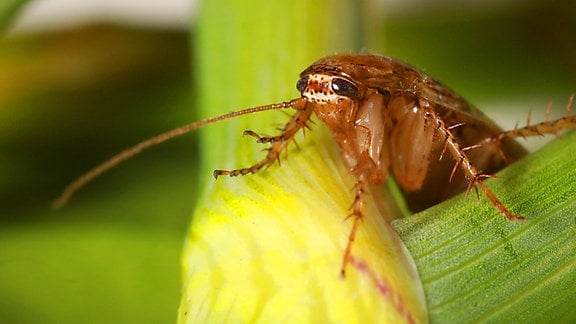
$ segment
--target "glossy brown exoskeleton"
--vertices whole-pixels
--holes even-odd
[[[383,184],[391,173],[404,194],[408,206],[414,211],[422,210],[465,190],[480,189],[501,214],[511,221],[524,219],[507,208],[482,181],[527,153],[513,138],[556,133],[564,129],[576,127],[576,117],[570,115],[571,98],[564,118],[504,131],[464,99],[442,84],[411,66],[393,58],[375,55],[333,55],[317,61],[301,73],[296,87],[302,96],[289,102],[253,108],[197,122],[155,137],[121,153],[91,171],[71,184],[56,202],[56,206],[64,204],[78,188],[108,169],[148,147],[211,123],[243,114],[272,109],[292,108],[297,111],[278,136],[263,137],[252,131],[245,131],[262,143],[271,143],[266,158],[249,167],[235,170],[215,170],[214,176],[226,175],[233,176],[254,173],[274,163],[300,130],[307,127],[313,114],[326,124],[339,146],[345,164],[356,179],[351,217],[354,223],[344,255],[342,273],[350,259],[352,244],[362,216],[363,196],[371,187]]]

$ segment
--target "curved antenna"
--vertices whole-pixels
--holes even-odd
[[[56,209],[64,206],[78,190],[97,177],[126,160],[136,155],[142,151],[171,139],[190,132],[209,124],[236,117],[243,115],[270,110],[289,108],[294,107],[304,99],[301,98],[290,100],[292,101],[249,108],[214,117],[208,118],[173,129],[141,142],[129,148],[124,150],[88,171],[69,184],[56,199],[52,202],[51,206]]]

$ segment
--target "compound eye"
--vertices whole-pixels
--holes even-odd
[[[345,79],[339,78],[334,78],[331,83],[331,87],[335,94],[342,96],[345,96],[350,98],[354,98],[358,97],[358,88],[351,82]]]
[[[308,76],[300,78],[297,82],[296,85],[297,90],[301,93],[306,89],[308,81]]]

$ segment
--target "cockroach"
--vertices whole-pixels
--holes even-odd
[[[279,160],[282,153],[300,130],[310,127],[310,119],[313,114],[328,127],[340,149],[344,163],[355,179],[354,196],[349,217],[354,222],[344,252],[341,270],[342,276],[351,258],[351,250],[362,215],[365,194],[373,187],[384,184],[390,172],[398,184],[410,209],[417,212],[447,199],[460,192],[480,189],[496,209],[509,221],[522,221],[524,217],[510,211],[483,182],[495,172],[528,153],[514,138],[558,133],[563,130],[576,127],[576,117],[569,113],[575,96],[570,97],[565,117],[533,124],[528,121],[526,126],[504,131],[463,98],[438,81],[402,61],[389,57],[369,54],[353,55],[328,56],[317,61],[302,72],[295,86],[302,96],[290,101],[245,109],[192,123],[156,136],[121,152],[83,175],[69,185],[54,202],[55,208],[64,205],[77,190],[104,172],[145,149],[212,123],[239,116],[269,110],[293,108],[296,112],[277,136],[261,136],[249,129],[243,133],[256,138],[257,142],[270,144],[266,157],[251,166],[234,170],[214,170],[214,178],[225,175],[232,177],[255,173]],[[452,159],[441,158],[448,152]]]

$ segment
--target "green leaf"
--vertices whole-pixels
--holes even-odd
[[[395,227],[415,259],[425,290],[431,321],[444,323],[489,321],[494,322],[548,322],[573,321],[576,316],[574,305],[576,301],[576,209],[576,160],[573,155],[576,150],[576,133],[572,133],[551,143],[539,151],[514,164],[499,174],[499,178],[488,181],[489,185],[510,209],[525,216],[527,221],[520,223],[511,223],[504,219],[481,193],[479,203],[472,193],[468,199],[460,196],[414,216],[395,222]]]
[[[261,146],[249,137],[241,137],[243,129],[252,129],[261,134],[277,134],[278,130],[289,118],[282,112],[267,112],[240,118],[206,128],[202,152],[205,193],[197,206],[185,246],[183,261],[184,272],[183,295],[179,313],[179,322],[264,322],[287,321],[325,322],[344,321],[372,322],[425,321],[427,317],[420,283],[409,255],[387,222],[381,217],[370,198],[366,198],[364,219],[353,246],[354,261],[348,265],[346,278],[340,278],[341,265],[352,223],[346,220],[353,197],[354,179],[346,169],[334,142],[323,125],[310,123],[312,130],[297,138],[298,147],[292,146],[281,156],[282,163],[247,177],[213,179],[209,176],[214,168],[231,169],[251,165],[264,157]],[[204,2],[199,19],[196,72],[202,113],[209,116],[239,108],[289,100],[300,95],[295,88],[298,74],[316,60],[328,54],[351,51],[354,47],[351,33],[355,30],[352,1],[295,1],[270,3],[262,1],[237,1]]]
[[[472,198],[451,201],[395,224],[414,255],[425,290],[432,321],[449,322],[488,320],[502,321],[551,319],[567,321],[573,317],[571,288],[574,283],[574,227],[573,208],[555,209],[557,201],[547,199],[556,195],[568,202],[574,194],[571,179],[561,185],[566,191],[557,190],[554,184],[543,186],[546,181],[559,180],[559,175],[570,174],[574,164],[560,172],[550,170],[555,161],[548,160],[555,156],[566,162],[571,150],[563,148],[561,155],[549,149],[529,157],[503,172],[501,178],[489,182],[499,196],[513,211],[521,213],[529,219],[523,224],[509,223],[481,196],[481,204]],[[194,314],[198,320],[217,315],[210,306],[218,302],[226,303],[225,316],[231,316],[238,307],[252,310],[250,319],[282,309],[279,305],[297,305],[298,299],[280,299],[272,302],[278,309],[260,301],[270,297],[281,285],[273,280],[276,271],[269,267],[268,248],[280,240],[286,243],[285,249],[275,249],[278,254],[290,255],[292,246],[288,244],[294,236],[300,237],[306,251],[312,234],[299,226],[288,227],[293,235],[285,235],[281,230],[283,224],[274,223],[280,210],[285,211],[283,203],[292,195],[302,194],[318,206],[327,202],[316,197],[317,193],[308,191],[309,183],[315,183],[315,171],[324,167],[333,170],[333,161],[339,157],[329,151],[319,160],[305,160],[328,142],[317,136],[315,130],[310,143],[303,144],[302,150],[291,154],[284,168],[306,170],[310,176],[306,181],[299,181],[295,173],[280,175],[273,166],[263,177],[249,177],[242,179],[221,179],[217,182],[208,182],[208,196],[201,201],[185,251],[185,294],[181,308],[181,320],[192,313],[186,313],[186,304],[203,303]],[[295,74],[314,59],[306,62],[300,61],[299,52],[309,40],[310,34],[294,31],[302,37],[297,47],[289,47],[290,53],[296,58],[289,67],[300,66],[298,70],[284,71],[285,65],[272,62],[283,58],[284,44],[295,44],[282,40],[278,43],[262,41],[251,59],[243,58],[243,48],[253,46],[254,39],[263,39],[248,33],[214,44],[225,47],[216,49],[212,43],[225,31],[200,34],[202,51],[200,79],[214,77],[211,84],[199,92],[213,103],[201,107],[212,110],[204,115],[215,115],[215,110],[254,105],[293,98],[276,91],[293,88],[285,76],[293,83]],[[248,165],[260,157],[252,142],[240,139],[238,135],[245,129],[260,130],[273,122],[268,116],[246,119],[240,127],[236,124],[226,131],[218,131],[204,142],[206,174],[214,167],[231,168]],[[274,82],[263,82],[261,78],[242,78],[256,61],[262,74]],[[297,215],[312,207],[295,200],[287,214]],[[224,10],[204,19],[225,20],[235,19]],[[277,204],[262,215],[256,213],[263,203]],[[207,233],[217,235],[224,244],[218,245],[207,239]],[[312,34],[321,28],[311,28],[313,24],[302,21],[300,25]],[[242,286],[225,279],[236,274],[243,278]],[[321,237],[328,224],[318,220],[320,230],[313,233]],[[262,285],[253,284],[263,273],[268,281]],[[346,176],[337,170],[324,176],[335,178]],[[546,162],[530,162],[541,154],[545,155]],[[308,297],[315,301],[327,301],[316,297],[313,290]],[[299,286],[293,284],[294,294],[303,294]],[[543,210],[555,210],[561,214],[547,215]],[[248,259],[250,263],[261,262],[251,268],[244,266]],[[204,277],[199,280],[197,273],[210,273]],[[234,289],[245,294],[235,295],[229,291]],[[356,313],[368,314],[370,307]],[[231,213],[235,209],[243,209],[244,213]],[[230,10],[237,13],[240,9],[232,6]],[[255,25],[253,29],[259,31],[264,27]],[[325,302],[314,306],[327,308]],[[228,78],[215,77],[223,72]],[[317,282],[316,273],[309,281]],[[196,273],[196,280],[190,280],[192,273]],[[294,265],[286,263],[281,270]],[[320,213],[309,216],[319,219]],[[221,28],[233,30],[221,23]],[[248,187],[237,185],[248,182]],[[542,190],[553,196],[542,195]],[[225,254],[230,249],[237,253]],[[572,142],[568,137],[562,143]],[[254,254],[262,257],[255,261]],[[194,251],[190,246],[201,247]],[[221,281],[216,285],[207,282]],[[534,193],[538,199],[529,198]],[[196,252],[196,258],[189,257]],[[310,314],[302,313],[300,318]]]

